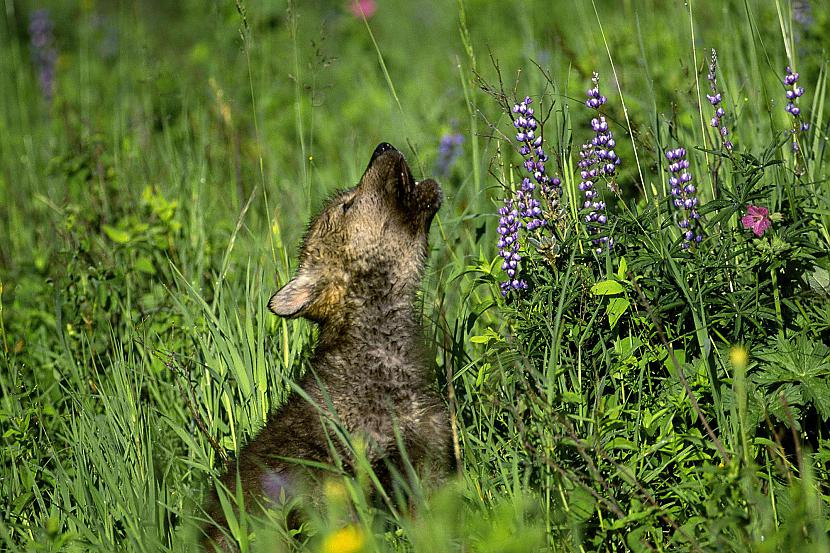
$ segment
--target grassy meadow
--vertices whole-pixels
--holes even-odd
[[[419,303],[438,382],[451,408],[461,462],[456,479],[406,505],[378,506],[366,474],[344,476],[327,487],[327,502],[290,538],[277,512],[242,517],[230,528],[242,551],[375,552],[830,551],[830,187],[828,168],[830,14],[819,0],[611,0],[491,1],[363,0],[365,19],[346,0],[2,1],[0,7],[0,551],[197,551],[203,491],[284,398],[293,378],[304,372],[314,340],[313,325],[270,315],[266,301],[291,276],[304,226],[331,192],[357,183],[377,142],[391,142],[405,153],[417,177],[437,177],[446,197],[431,230],[431,257]],[[500,208],[520,193],[526,172],[511,108],[530,96],[548,160],[544,172],[561,180],[561,191],[540,198],[544,227],[517,229],[518,277],[527,287],[501,295]],[[604,206],[587,206],[580,145],[610,131],[620,164],[593,180]],[[606,101],[597,111],[585,105],[594,71]],[[665,156],[683,146],[687,169]],[[717,49],[715,92],[709,79],[712,48]],[[687,170],[695,187],[671,184]],[[784,83],[788,66],[799,73],[797,82]],[[591,130],[601,113],[609,130]]]

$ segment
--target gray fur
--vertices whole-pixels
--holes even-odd
[[[292,458],[332,464],[331,443],[347,464],[352,460],[349,452],[333,433],[331,424],[323,421],[336,420],[351,435],[366,443],[366,455],[387,488],[391,484],[387,463],[405,475],[397,445],[396,430],[402,439],[407,457],[420,475],[439,478],[447,473],[453,460],[448,412],[435,386],[433,373],[425,352],[423,331],[413,306],[427,260],[427,232],[442,199],[440,186],[430,178],[416,183],[402,154],[386,143],[378,146],[359,184],[332,197],[320,214],[312,222],[302,245],[297,275],[271,298],[268,306],[276,314],[289,317],[305,317],[319,324],[319,340],[311,362],[312,370],[299,383],[311,402],[294,392],[282,408],[271,414],[263,430],[239,454],[238,464],[231,467],[221,482],[236,494],[237,466],[247,509],[253,504],[266,504],[283,490],[290,496],[305,492],[314,500],[319,494],[321,472],[280,458]],[[218,526],[207,527],[207,542],[231,551]],[[214,494],[206,510],[219,526],[226,526]]]

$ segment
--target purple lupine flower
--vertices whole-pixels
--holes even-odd
[[[108,61],[114,60],[119,55],[119,28],[112,16],[105,15],[98,13],[93,16],[91,22],[93,27],[100,35],[100,39],[98,45],[98,50],[102,58]]]
[[[710,84],[711,94],[707,94],[706,97],[715,109],[714,115],[710,121],[710,125],[716,129],[722,144],[726,150],[731,152],[733,148],[732,142],[727,138],[729,135],[729,130],[723,122],[725,111],[721,104],[722,100],[722,94],[718,91],[716,74],[717,66],[717,54],[715,49],[713,48],[707,77]]]
[[[805,92],[804,88],[798,85],[799,74],[791,69],[788,65],[786,68],[786,74],[783,80],[784,85],[787,87],[785,95],[788,101],[785,110],[790,113],[793,119],[792,128],[790,132],[793,136],[792,147],[793,152],[799,152],[799,147],[797,139],[800,133],[809,130],[809,124],[802,121],[800,115],[802,110],[795,104],[798,100]]]
[[[584,196],[583,208],[590,211],[584,216],[589,234],[597,236],[591,240],[599,254],[603,251],[603,244],[607,244],[609,248],[613,246],[612,238],[602,233],[600,228],[607,223],[606,204],[599,197],[595,186],[598,178],[602,176],[613,190],[616,185],[613,179],[620,161],[614,149],[616,144],[605,118],[599,112],[600,107],[607,102],[607,98],[600,93],[598,73],[594,72],[592,79],[593,87],[587,91],[586,106],[597,111],[596,117],[591,119],[591,127],[595,134],[590,141],[582,145],[579,163],[581,180],[579,186]]]
[[[517,130],[516,139],[519,144],[519,152],[524,157],[523,166],[529,176],[522,179],[521,188],[517,195],[521,216],[526,219],[525,226],[528,231],[544,226],[548,223],[543,216],[539,200],[533,196],[538,183],[542,197],[551,199],[553,195],[558,196],[561,192],[559,179],[551,178],[547,173],[545,164],[549,159],[544,149],[541,125],[537,121],[534,114],[534,110],[530,105],[532,101],[531,97],[526,97],[523,101],[514,105],[512,110],[515,115],[514,126]]]
[[[449,173],[450,168],[461,153],[463,142],[464,144],[464,136],[459,133],[451,132],[443,135],[440,140],[438,158],[436,162],[436,175],[443,177]]]
[[[498,231],[500,236],[498,241],[499,255],[503,258],[502,268],[509,278],[500,284],[502,295],[506,296],[512,290],[519,290],[526,289],[527,285],[524,280],[517,278],[520,268],[521,256],[519,252],[519,230],[522,225],[520,214],[514,205],[514,199],[509,197],[504,200],[504,205],[498,211],[500,217]]]
[[[590,89],[587,92],[588,99],[586,101],[586,106],[597,111],[601,106],[607,102],[607,98],[600,93],[598,85],[598,73],[594,72],[593,75],[592,82],[594,86]]]
[[[692,182],[692,175],[688,171],[689,163],[686,157],[686,150],[682,147],[666,151],[665,155],[669,163],[668,169],[672,175],[669,179],[674,207],[679,210],[679,219],[677,223],[683,236],[682,249],[689,249],[693,243],[697,244],[702,241],[700,222],[700,215],[698,211],[698,200],[696,194],[696,188]]]
[[[583,192],[584,198],[583,208],[591,210],[584,216],[588,232],[592,235],[600,235],[600,225],[607,223],[607,216],[605,212],[605,202],[598,198],[598,194],[595,188],[595,181],[601,171],[597,166],[597,158],[593,146],[589,143],[584,143],[581,148],[579,164],[581,179],[578,189]],[[596,247],[596,253],[602,253],[602,243],[608,243],[612,245],[608,236],[598,236],[591,241]]]
[[[523,158],[522,166],[529,175],[522,178],[521,183],[514,197],[505,198],[503,207],[499,208],[499,255],[503,258],[502,268],[507,274],[508,279],[500,284],[503,297],[507,296],[510,291],[527,289],[527,283],[519,277],[521,260],[519,232],[522,227],[527,233],[548,225],[539,200],[535,195],[538,185],[541,196],[545,198],[552,212],[556,212],[561,194],[561,179],[548,176],[545,164],[549,159],[543,148],[542,127],[535,118],[531,97],[525,97],[522,101],[514,105],[512,109],[514,126],[517,132],[515,138],[519,145],[519,151]]]
[[[797,44],[800,41],[802,32],[807,28],[811,26],[814,22],[811,6],[807,0],[792,0],[791,4],[792,8],[792,16],[793,20],[797,25],[794,26],[794,37]]]
[[[38,75],[38,80],[42,95],[47,103],[51,103],[54,94],[55,76],[55,67],[57,59],[57,51],[54,45],[54,27],[49,10],[41,9],[33,12],[30,17],[29,30],[32,60]]]
[[[540,202],[532,195],[536,187],[530,178],[525,177],[522,180],[520,188],[516,195],[518,202],[519,212],[524,220],[525,227],[529,232],[545,225],[546,221],[543,217]]]
[[[799,24],[805,26],[810,26],[814,22],[810,3],[806,0],[792,0],[792,16],[794,21]]]

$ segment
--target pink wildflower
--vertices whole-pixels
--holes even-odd
[[[771,225],[771,220],[769,216],[769,209],[765,207],[750,205],[747,208],[747,214],[742,217],[741,221],[745,229],[751,229],[757,237],[761,237]]]
[[[349,4],[349,8],[351,12],[355,17],[368,19],[372,17],[377,8],[376,0],[350,0]]]

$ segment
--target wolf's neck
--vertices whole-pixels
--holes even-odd
[[[369,376],[376,378],[390,377],[402,373],[420,374],[426,366],[424,351],[424,338],[422,329],[411,303],[401,297],[394,301],[380,302],[361,306],[336,323],[325,323],[320,326],[319,339],[314,358],[322,370],[330,369],[352,373],[350,378]]]
[[[320,324],[319,347],[323,349],[345,349],[367,345],[383,346],[403,341],[410,336],[421,338],[421,326],[417,320],[412,305],[407,301],[399,300],[394,302],[360,305],[350,310],[339,320]]]

